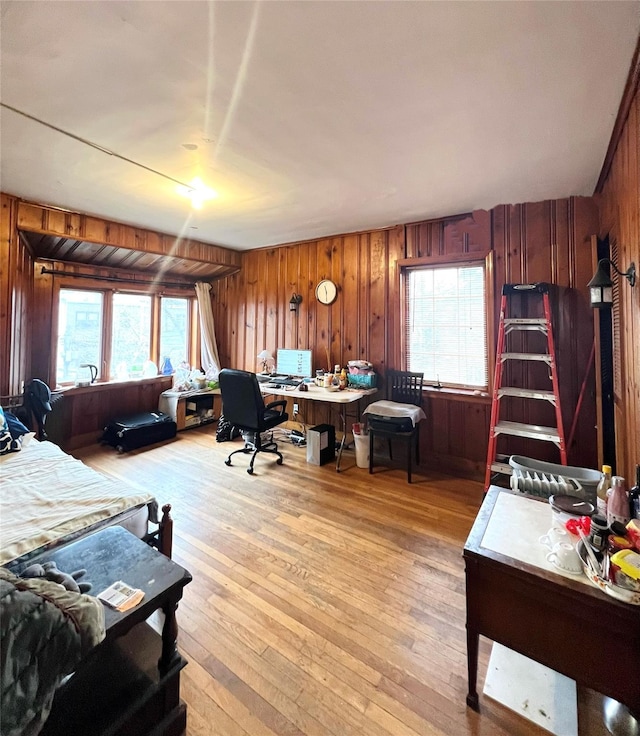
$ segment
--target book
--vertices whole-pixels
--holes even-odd
[[[106,589],[97,595],[98,598],[112,608],[122,612],[126,611],[136,606],[144,597],[144,591],[134,588],[121,581],[116,581]]]

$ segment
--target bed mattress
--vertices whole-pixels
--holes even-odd
[[[139,536],[146,532],[147,504],[154,501],[153,495],[130,487],[103,475],[65,453],[57,445],[32,439],[20,452],[0,456],[0,564],[3,565],[16,558],[69,536],[73,537],[85,530],[117,520]]]

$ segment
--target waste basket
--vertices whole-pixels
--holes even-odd
[[[369,468],[369,434],[359,434],[354,432],[355,454],[357,467],[362,468]]]

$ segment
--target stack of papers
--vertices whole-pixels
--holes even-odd
[[[111,585],[105,590],[97,595],[98,598],[111,607],[121,612],[126,611],[136,606],[144,597],[144,592],[139,589],[133,588],[122,581],[117,581]]]

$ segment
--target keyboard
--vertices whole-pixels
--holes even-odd
[[[270,376],[270,383],[275,385],[284,386],[296,386],[300,385],[303,381],[303,379],[298,377],[283,376],[279,376]]]

